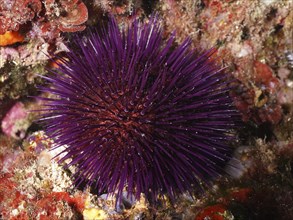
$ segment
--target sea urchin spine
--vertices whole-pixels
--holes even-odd
[[[76,166],[75,179],[77,184],[85,181],[101,192],[117,193],[117,199],[121,198],[123,189],[139,198],[142,192],[151,200],[156,200],[158,195],[165,193],[172,199],[184,192],[191,192],[202,182],[206,182],[222,173],[225,165],[231,154],[229,142],[235,140],[234,129],[238,114],[229,95],[229,75],[211,58],[212,50],[201,53],[191,49],[191,42],[189,38],[176,48],[173,35],[167,40],[163,40],[161,24],[157,18],[151,18],[147,25],[136,21],[129,27],[120,31],[116,21],[112,17],[107,28],[102,28],[99,32],[92,31],[87,38],[78,38],[75,43],[78,51],[72,50],[67,54],[68,58],[60,64],[58,70],[45,78],[52,84],[50,88],[43,88],[42,91],[54,94],[53,98],[44,98],[45,104],[43,119],[45,121],[47,133],[55,140],[57,147],[67,146],[62,153],[66,154],[60,162],[67,161],[68,166]]]

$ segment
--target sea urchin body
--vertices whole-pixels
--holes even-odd
[[[229,94],[229,75],[222,70],[211,57],[211,50],[200,53],[190,49],[191,41],[187,40],[176,48],[173,35],[167,40],[163,39],[160,24],[157,18],[152,18],[147,25],[136,21],[129,27],[120,31],[115,19],[110,19],[109,26],[98,33],[93,31],[88,38],[80,38],[75,43],[79,51],[71,50],[68,54],[68,59],[63,61],[56,72],[46,78],[53,85],[49,88],[42,88],[43,91],[54,94],[53,98],[44,98],[46,107],[43,116],[48,134],[55,140],[57,147],[66,146],[61,162],[69,160],[68,166],[76,166],[75,179],[76,183],[85,181],[101,192],[117,193],[117,198],[121,197],[123,189],[139,198],[142,192],[155,201],[158,195],[165,193],[172,198],[183,192],[190,192],[202,182],[206,182],[222,173],[225,165],[231,154],[230,141],[235,139],[234,131],[237,114]]]

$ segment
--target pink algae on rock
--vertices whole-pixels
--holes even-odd
[[[86,7],[84,3],[78,0],[64,0],[60,2],[62,7],[66,12],[66,16],[63,16],[59,17],[58,22],[58,27],[61,31],[66,32],[72,32],[81,31],[85,29],[85,25],[82,24],[86,22],[88,18],[88,12]]]
[[[250,79],[249,84],[245,85],[243,82],[239,82],[236,89],[232,92],[232,96],[234,97],[236,106],[239,110],[241,112],[243,121],[247,121],[250,119],[257,124],[265,123],[267,122],[271,124],[278,124],[282,118],[282,109],[280,104],[277,98],[280,87],[280,82],[278,78],[274,75],[270,67],[266,64],[262,63],[258,61],[254,61],[253,66],[253,77]]]
[[[43,0],[45,1],[37,0],[0,0],[0,34],[3,34],[8,31],[18,31],[22,27],[27,26],[23,29],[26,30],[33,24],[37,24],[42,30],[46,31],[51,30],[55,32],[54,36],[58,35],[60,31],[65,32],[72,32],[81,31],[85,29],[84,23],[88,20],[88,11],[86,5],[82,1],[78,0],[63,0],[59,1],[55,0]]]
[[[10,137],[12,137],[16,139],[21,139],[25,137],[26,130],[30,124],[26,123],[28,115],[27,111],[26,111],[23,103],[19,102],[17,102],[8,112],[5,116],[2,121],[1,126],[3,133]]]
[[[67,191],[72,183],[64,170],[57,164],[56,160],[44,158],[40,158],[48,151],[44,150],[39,154],[38,149],[39,147],[47,149],[51,147],[52,141],[42,132],[36,132],[24,140],[22,150],[16,150],[13,146],[17,142],[11,143],[12,139],[5,136],[0,136],[0,219],[19,220],[39,219],[43,220],[74,219],[78,219],[85,207],[85,200],[87,196],[87,192],[83,192],[76,190]],[[48,163],[44,164],[45,160]]]
[[[42,4],[40,0],[0,0],[0,34],[4,34],[7,31],[18,31],[20,26],[34,19],[40,12],[42,8]]]

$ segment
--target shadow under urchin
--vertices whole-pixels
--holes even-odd
[[[202,183],[206,183],[222,174],[227,161],[231,158],[232,149],[228,144],[236,139],[234,130],[237,126],[238,114],[229,95],[231,76],[221,69],[212,56],[213,50],[199,52],[191,47],[191,40],[187,39],[182,44],[175,46],[175,37],[173,33],[168,39],[163,39],[163,31],[158,17],[152,17],[146,25],[136,20],[127,28],[120,30],[114,18],[110,19],[108,26],[99,31],[91,31],[87,38],[77,37],[74,44],[78,50],[71,49],[56,71],[51,71],[51,75],[44,78],[51,83],[51,87],[43,87],[41,91],[53,94],[50,98],[43,98],[44,104],[42,119],[45,123],[47,134],[54,139],[57,147],[66,146],[62,152],[66,154],[60,161],[76,167],[73,177],[77,185],[84,182],[96,188],[99,193],[105,191],[115,195],[119,201],[124,190],[129,194],[134,194],[137,199],[144,193],[150,201],[156,201],[159,195],[165,194],[173,200],[182,193],[193,193]]]

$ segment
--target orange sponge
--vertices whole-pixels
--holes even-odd
[[[22,36],[19,32],[11,31],[7,31],[7,32],[1,35],[0,36],[0,46],[6,46],[14,44],[18,42],[22,42],[24,40],[24,36]]]

